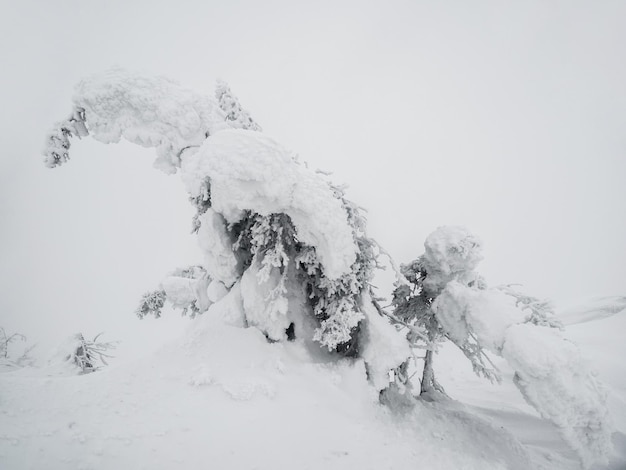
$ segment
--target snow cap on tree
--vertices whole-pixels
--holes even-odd
[[[469,281],[468,277],[483,258],[482,251],[482,241],[465,228],[460,226],[443,226],[438,228],[427,237],[424,243],[425,251],[423,258],[424,267],[428,273],[428,277],[425,283],[425,288],[430,291],[437,292],[441,291],[450,280],[455,279],[463,281]]]

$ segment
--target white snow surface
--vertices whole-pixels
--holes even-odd
[[[377,402],[377,389],[366,380],[363,360],[343,360],[336,364],[320,349],[317,355],[302,341],[271,343],[255,328],[243,328],[241,297],[237,282],[227,295],[190,323],[186,333],[153,353],[120,355],[101,371],[80,376],[52,367],[26,368],[0,374],[0,467],[14,470],[84,468],[190,469],[218,468],[239,469],[323,469],[524,470],[581,470],[573,451],[564,444],[556,429],[526,404],[510,380],[513,371],[502,358],[493,358],[508,379],[498,386],[476,377],[457,348],[444,346],[436,355],[435,366],[439,379],[451,396],[464,402],[420,403],[413,409],[390,410]],[[615,446],[609,465],[595,465],[594,470],[621,470],[626,467],[626,384],[623,364],[625,315],[619,314],[569,326],[565,334],[579,342],[610,389],[610,412],[617,425],[612,437]]]
[[[84,109],[90,132],[95,139],[105,143],[118,143],[122,137],[133,143],[147,147],[155,147],[158,157],[154,166],[168,173],[175,173],[180,164],[180,155],[182,150],[190,146],[199,146],[206,138],[206,134],[212,134],[221,129],[229,127],[225,120],[225,115],[214,99],[182,87],[174,81],[163,77],[147,77],[119,68],[115,68],[82,80],[75,88],[74,105]]]
[[[378,404],[378,391],[367,381],[363,360],[331,361],[327,354],[313,355],[301,341],[269,343],[258,329],[226,326],[214,310],[221,302],[194,320],[186,334],[147,358],[121,360],[103,371],[81,376],[57,376],[44,369],[24,369],[3,374],[0,381],[0,467],[15,470],[35,468],[160,469],[324,469],[428,469],[527,470],[530,465],[526,451],[511,435],[468,413],[459,405],[419,403],[413,409],[391,410]]]
[[[290,217],[302,242],[314,247],[328,278],[335,279],[348,272],[355,259],[357,250],[345,211],[339,199],[335,197],[326,180],[321,176],[295,161],[291,153],[271,138],[257,132],[244,130],[224,130],[208,138],[196,152],[185,152],[182,161],[182,178],[191,197],[201,195],[206,178],[210,178],[212,210],[223,215],[228,223],[234,223],[240,220],[246,209],[264,215],[283,213]]]

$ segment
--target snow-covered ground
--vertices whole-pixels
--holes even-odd
[[[474,376],[465,359],[452,347],[443,347],[435,363],[440,381],[455,400],[441,403],[420,402],[412,408],[397,405],[393,410],[378,404],[377,392],[366,380],[363,361],[346,360],[336,364],[323,352],[313,354],[302,342],[269,343],[257,329],[232,327],[205,313],[193,321],[174,339],[152,352],[139,353],[120,344],[119,354],[109,367],[83,376],[59,363],[0,373],[0,469],[117,469],[121,468],[336,469],[579,469],[575,454],[563,443],[556,429],[523,401],[504,362],[498,362],[505,378],[503,385],[493,385]],[[614,454],[608,467],[597,468],[626,469],[626,376],[623,363],[626,347],[621,335],[626,327],[626,310],[599,308],[597,304],[563,313],[567,336],[578,343],[608,387],[615,428]]]

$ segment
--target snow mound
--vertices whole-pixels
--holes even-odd
[[[417,403],[414,408],[397,415],[378,404],[378,391],[367,381],[363,359],[326,362],[322,357],[311,356],[301,340],[288,343],[268,343],[264,335],[256,329],[230,327],[209,312],[194,318],[186,334],[148,358],[117,364],[91,375],[67,377],[20,376],[13,373],[4,374],[0,383],[0,462],[3,468],[96,468],[100,469],[139,468],[163,469],[182,468],[274,469],[301,468],[336,470],[350,468],[456,470],[460,468],[488,470],[526,470],[531,467],[524,450],[509,434],[450,405]]]
[[[158,156],[154,166],[168,173],[175,173],[180,164],[180,153],[187,147],[200,145],[208,135],[227,127],[224,114],[214,99],[182,87],[178,83],[163,77],[150,78],[121,69],[115,68],[82,80],[75,88],[74,103],[76,107],[84,109],[90,132],[94,138],[104,143],[117,143],[122,137],[133,143],[147,147],[155,147]]]
[[[212,209],[223,216],[229,224],[238,222],[248,210],[264,215],[283,213],[289,216],[297,230],[298,238],[304,243],[314,247],[324,268],[325,275],[330,279],[336,279],[349,272],[356,258],[356,248],[345,210],[340,200],[335,197],[326,180],[293,159],[292,154],[272,139],[257,132],[244,130],[224,130],[208,138],[197,152],[184,154],[182,161],[182,178],[191,197],[200,197],[203,193],[206,180],[210,180]]]

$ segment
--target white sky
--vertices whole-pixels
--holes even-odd
[[[424,238],[439,225],[464,224],[484,240],[486,259],[479,268],[491,284],[521,282],[529,292],[565,303],[592,296],[626,294],[626,27],[626,1],[487,1],[407,2],[183,1],[0,1],[0,81],[2,148],[0,163],[0,325],[39,337],[83,331],[90,335],[104,329],[121,338],[121,327],[143,332],[155,327],[133,320],[133,311],[142,292],[154,287],[169,269],[201,260],[189,231],[192,212],[179,180],[152,170],[153,152],[126,144],[105,146],[89,139],[74,145],[72,162],[55,170],[46,169],[39,154],[48,129],[70,111],[72,87],[81,77],[118,65],[149,74],[164,74],[200,91],[212,93],[216,77],[226,79],[243,104],[270,135],[298,153],[313,166],[334,172],[336,181],[350,184],[348,196],[369,210],[370,232],[401,264],[422,254]]]

